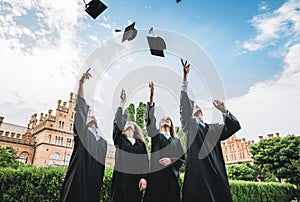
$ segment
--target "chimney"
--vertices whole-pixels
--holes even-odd
[[[69,102],[73,102],[73,97],[74,93],[70,93],[70,95]]]
[[[244,138],[242,138],[242,142],[245,142],[247,140]]]
[[[269,139],[273,138],[273,134],[268,134],[267,137],[268,135],[268,139]]]
[[[259,140],[263,140],[263,136],[259,136]]]
[[[276,137],[280,137],[280,135],[278,131],[276,134]]]
[[[48,111],[48,119],[50,119],[52,111],[50,108]]]
[[[63,102],[63,110],[66,110],[66,106],[67,102]]]
[[[61,102],[63,101],[59,100],[58,99],[57,106],[57,110],[60,110],[61,108]]]
[[[45,115],[42,113],[41,112],[39,121],[42,122],[44,118],[43,116]]]
[[[251,144],[254,144],[254,140],[251,140]]]
[[[2,125],[4,118],[2,115],[0,118],[0,127]]]

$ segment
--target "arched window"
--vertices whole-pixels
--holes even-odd
[[[54,164],[58,165],[60,160],[60,154],[56,152],[57,153],[54,153],[51,155],[49,165],[53,165]]]
[[[27,152],[22,152],[19,157],[19,160],[24,163],[26,164],[28,161],[29,153]]]

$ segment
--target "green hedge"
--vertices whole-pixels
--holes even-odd
[[[66,168],[57,167],[41,168],[24,166],[17,169],[7,168],[0,168],[0,201],[7,202],[36,202],[47,202],[58,201],[62,184],[61,177],[65,175],[66,171]],[[295,192],[294,186],[289,184],[271,183],[264,183],[241,181],[230,181],[230,185],[233,199],[234,202],[249,202],[266,201],[287,202],[291,200],[292,196]],[[101,197],[101,202],[105,202],[109,201],[111,179],[113,170],[106,168]],[[183,180],[183,174],[180,177],[181,183]]]

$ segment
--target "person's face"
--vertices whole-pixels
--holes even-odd
[[[98,128],[98,126],[96,118],[93,116],[89,116],[87,119],[87,126],[94,129]]]
[[[197,104],[194,108],[193,116],[198,119],[202,119],[203,118],[203,114],[201,109]]]
[[[123,134],[127,137],[131,137],[133,136],[134,128],[134,123],[130,121],[128,123],[127,121],[124,127]]]
[[[172,124],[172,122],[170,118],[171,117],[163,117],[161,121],[161,127],[163,127],[167,126],[171,128]]]

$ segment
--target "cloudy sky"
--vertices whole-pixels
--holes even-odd
[[[154,27],[154,34],[164,34],[162,30],[182,36],[191,41],[203,50],[214,65],[224,88],[227,106],[241,122],[242,130],[238,132],[238,136],[256,140],[258,136],[279,132],[283,136],[289,134],[300,134],[300,125],[298,120],[300,96],[300,0],[274,1],[268,0],[264,1],[258,0],[240,1],[236,0],[222,1],[197,1],[183,0],[177,4],[175,0],[128,0],[102,1],[109,7],[94,21],[84,10],[84,2],[77,0],[23,0],[22,2],[15,0],[0,0],[0,45],[1,57],[0,80],[1,91],[0,106],[0,115],[5,117],[5,122],[26,125],[32,113],[40,113],[55,108],[58,98],[68,102],[69,93],[75,91],[77,79],[89,58],[96,52],[106,51],[104,44],[120,39],[122,33],[114,33],[115,29],[123,29],[132,22],[136,22],[136,28],[142,30]],[[114,98],[118,94],[120,86],[126,88],[127,76],[135,75],[139,80],[137,89],[133,89],[129,101],[136,102],[148,100],[147,83],[150,79],[156,81],[157,90],[156,101],[162,114],[167,110],[178,125],[178,95],[163,84],[164,78],[169,82],[168,72],[174,72],[174,78],[180,84],[181,71],[179,62],[180,54],[175,56],[167,52],[165,58],[153,57],[145,50],[137,53],[132,53],[115,61],[97,84],[96,106],[104,106],[110,103],[110,109],[104,113],[99,112],[99,119],[103,126],[104,133],[110,138]],[[204,85],[201,75],[197,77],[195,71],[198,67],[193,66],[190,84],[197,101],[205,106],[210,105],[209,86],[205,93],[199,93]],[[169,48],[178,45],[167,34],[163,36]],[[147,67],[154,70],[144,77]],[[189,60],[189,54],[181,56]],[[93,74],[100,73],[94,67]],[[130,42],[126,42],[122,45],[130,46]],[[189,51],[189,47],[181,46],[185,50]],[[98,107],[98,112],[105,108]],[[130,66],[126,70],[123,66]],[[165,101],[171,99],[170,104]],[[162,68],[156,69],[159,64]]]

